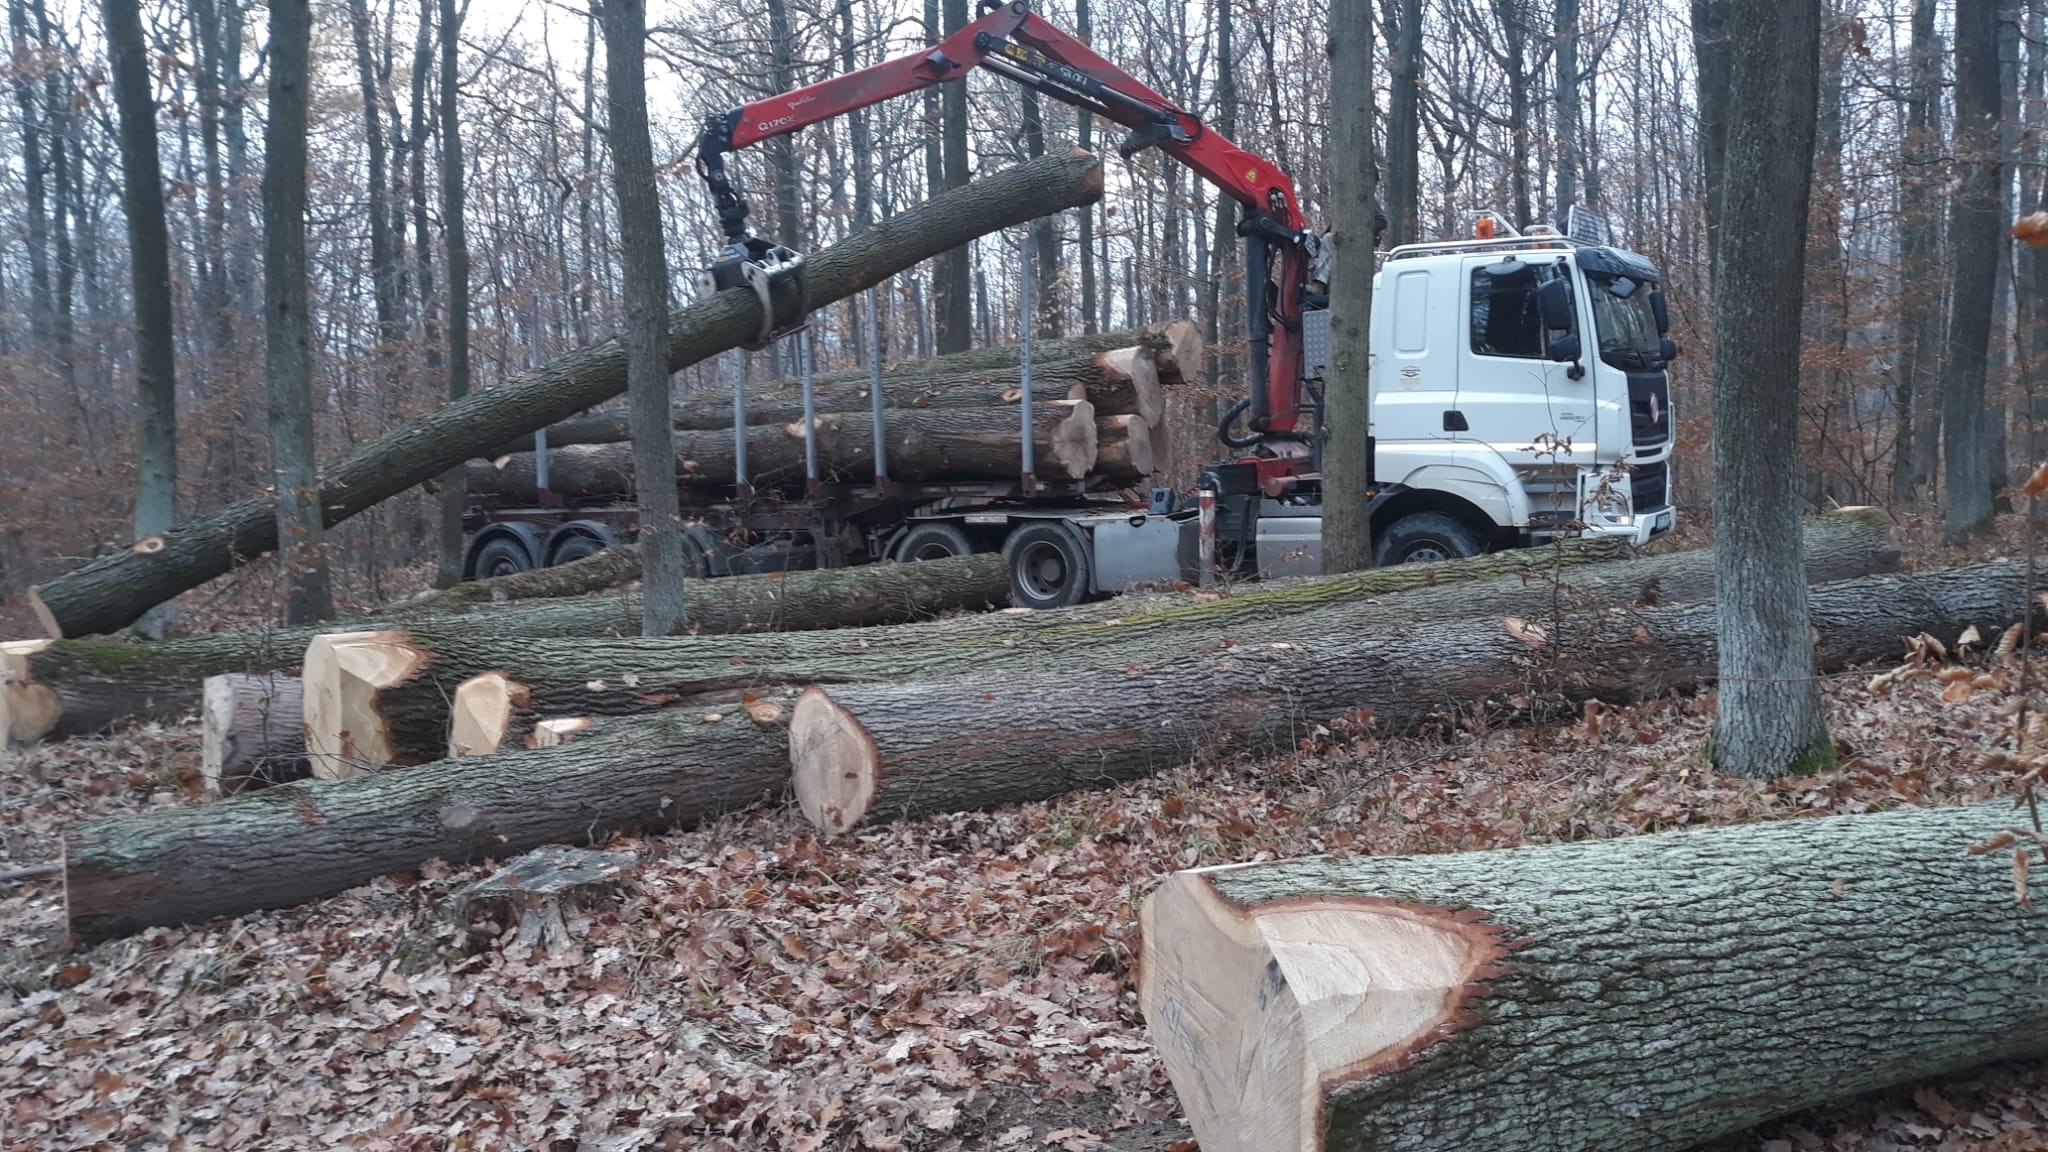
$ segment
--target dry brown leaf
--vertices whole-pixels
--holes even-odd
[[[1967,852],[1971,855],[1982,855],[2011,846],[2017,842],[2018,836],[2013,831],[2002,831],[1970,846]]]
[[[2030,497],[2036,496],[2044,491],[2048,491],[2048,462],[2036,469],[2023,486],[2022,490],[2024,494]]]
[[[2015,848],[2013,855],[2013,875],[2016,903],[2021,907],[2031,909],[2032,905],[2028,893],[2028,877],[2030,862],[2030,853],[2026,847]]]

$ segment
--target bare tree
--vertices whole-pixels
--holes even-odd
[[[149,63],[137,0],[103,0],[102,9],[120,128],[124,203],[128,220],[136,345],[136,448],[138,491],[134,525],[138,539],[168,531],[176,521],[177,435],[174,322],[170,250]],[[172,608],[165,604],[144,617],[136,628],[146,635],[160,636],[172,621]]]
[[[1390,34],[1390,96],[1386,153],[1387,179],[1386,216],[1389,223],[1387,241],[1389,248],[1417,241],[1420,237],[1419,197],[1420,175],[1420,113],[1423,66],[1422,0],[1384,0]]]
[[[1954,543],[1992,528],[1992,492],[1985,406],[1987,359],[1997,264],[2000,260],[2000,184],[2003,168],[1996,143],[2000,109],[1996,0],[1957,0],[1955,41],[1956,101],[1955,152],[1962,176],[1952,202],[1950,231],[1953,238],[1952,300],[1943,371],[1942,437],[1945,493],[1945,534]]]
[[[305,227],[307,187],[307,130],[311,16],[309,0],[270,0],[270,75],[263,186],[265,327],[272,471],[276,490],[279,554],[287,579],[286,621],[293,624],[329,619],[333,615],[320,502],[312,405],[312,356]]]
[[[1739,35],[1725,42],[1725,67],[1713,73],[1725,91],[1701,91],[1701,102],[1727,111],[1727,132],[1719,177],[1723,222],[1717,246],[1714,335],[1714,504],[1720,691],[1712,754],[1717,768],[1756,779],[1816,770],[1834,762],[1813,665],[1799,509],[1801,505],[1798,420],[1803,269],[1816,130],[1821,0],[1707,0]]]
[[[358,80],[361,93],[368,168],[369,230],[374,304],[377,324],[377,353],[381,368],[388,370],[392,347],[402,336],[398,299],[399,265],[398,245],[393,237],[389,201],[391,197],[386,170],[386,150],[377,73],[371,45],[371,20],[366,0],[349,0],[350,21]],[[389,379],[379,379],[388,397],[391,391]]]
[[[963,246],[939,258],[936,285],[937,352],[942,355],[968,350],[972,343],[971,247]],[[941,95],[943,174],[945,188],[965,187],[971,177],[968,151],[967,88],[964,79],[945,84]],[[944,34],[950,35],[967,24],[967,0],[942,0]]]
[[[465,170],[459,106],[460,71],[458,53],[461,19],[455,0],[440,0],[440,127],[442,142],[442,212],[446,251],[447,311],[446,321],[448,397],[452,400],[466,395],[470,386],[470,255],[466,232],[464,192]],[[441,479],[441,515],[437,583],[445,587],[461,581],[463,560],[463,517],[466,495],[466,477],[462,469],[452,469]]]
[[[625,347],[627,352],[632,449],[640,510],[639,540],[644,570],[643,634],[665,636],[681,628],[685,605],[685,568],[669,391],[667,312],[667,272],[645,92],[646,13],[643,0],[605,0],[601,13],[606,46],[607,105],[625,280]]]
[[[1372,137],[1374,112],[1372,11],[1369,0],[1332,0],[1327,51],[1331,71],[1330,154],[1336,159],[1331,168],[1328,242],[1336,246],[1330,284],[1332,359],[1326,383],[1322,565],[1325,572],[1354,571],[1372,566],[1373,552],[1368,512],[1370,365],[1369,325],[1372,291],[1376,169]]]
[[[1902,313],[1901,362],[1897,374],[1892,496],[1900,502],[1913,500],[1920,487],[1933,479],[1940,409],[1941,294],[1934,267],[1941,231],[1937,163],[1942,150],[1940,104],[1941,80],[1940,47],[1936,32],[1937,0],[1914,0],[1911,22],[1910,75],[1905,90],[1906,118],[1899,178],[1900,292]]]
[[[1579,198],[1579,179],[1582,163],[1579,133],[1580,107],[1580,0],[1555,0],[1554,16],[1555,52],[1555,78],[1554,91],[1557,117],[1556,212],[1560,218]]]
[[[1078,210],[1079,231],[1081,314],[1083,333],[1093,334],[1099,330],[1097,311],[1097,265],[1094,233],[1096,229],[1094,205],[1085,205]],[[1092,13],[1090,0],[1076,0],[1076,35],[1084,44],[1092,39]],[[1079,112],[1077,131],[1079,147],[1084,150],[1093,150],[1093,115],[1085,109]],[[1230,0],[1219,0],[1227,4]]]

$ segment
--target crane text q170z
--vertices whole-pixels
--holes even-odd
[[[749,234],[746,208],[725,167],[729,152],[895,97],[963,78],[979,66],[1130,129],[1121,156],[1156,146],[1239,202],[1246,260],[1249,393],[1228,411],[1217,434],[1234,454],[1203,472],[1193,507],[1156,495],[1149,511],[1019,492],[975,503],[950,494],[923,502],[913,489],[864,508],[871,555],[908,560],[966,550],[1001,551],[1010,560],[1017,603],[1049,608],[1146,582],[1204,579],[1218,568],[1239,575],[1317,572],[1323,503],[1321,402],[1330,330],[1319,241],[1303,220],[1291,178],[1270,161],[1244,150],[1016,1],[983,5],[979,17],[935,46],[713,116],[698,140],[696,162],[715,202],[727,244],[705,274],[712,287],[754,289],[764,302],[763,342],[802,324],[802,309],[776,316],[777,283],[802,280],[802,256]],[[1459,557],[1576,532],[1645,542],[1675,526],[1667,485],[1673,426],[1665,366],[1675,356],[1657,270],[1643,258],[1608,245],[1599,219],[1573,211],[1563,231],[1537,226],[1523,236],[1489,213],[1476,217],[1470,237],[1399,247],[1381,256],[1370,321],[1370,489],[1343,497],[1369,502],[1379,564]],[[821,546],[753,567],[831,562]],[[751,531],[742,523],[712,525],[730,538]]]

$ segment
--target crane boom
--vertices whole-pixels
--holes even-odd
[[[1265,440],[1299,440],[1303,365],[1301,319],[1315,237],[1306,230],[1291,177],[1272,162],[1242,148],[1030,10],[1025,0],[981,0],[979,17],[934,46],[710,116],[697,142],[696,164],[715,201],[728,246],[708,272],[719,287],[761,282],[762,269],[800,269],[800,258],[747,233],[748,208],[726,171],[725,156],[732,151],[943,82],[962,82],[969,71],[980,66],[1132,130],[1118,150],[1126,159],[1147,147],[1158,147],[1244,206],[1238,229],[1246,242],[1249,394],[1243,403],[1251,436],[1227,441],[1242,448]]]

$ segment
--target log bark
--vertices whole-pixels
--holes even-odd
[[[625,389],[625,351],[615,341],[575,352],[491,390],[476,392],[381,436],[324,470],[320,496],[325,524],[331,526],[490,449],[614,397]],[[806,290],[813,308],[850,296],[911,265],[991,231],[1100,197],[1101,165],[1091,156],[1077,153],[1033,160],[888,218],[807,260]],[[51,637],[72,637],[124,628],[150,608],[277,547],[273,499],[259,494],[162,534],[159,548],[126,550],[87,565],[30,590],[29,601]],[[733,290],[693,302],[670,316],[670,368],[677,370],[749,341],[760,329],[760,304],[751,291]]]
[[[98,640],[45,640],[0,642],[0,735],[9,746],[90,734],[127,720],[174,720],[199,710],[202,678],[227,673],[297,671],[310,642],[334,626],[311,626],[235,633],[204,634],[146,644]],[[973,556],[905,565],[871,565],[850,569],[731,577],[696,582],[684,627],[698,634],[868,626],[923,619],[944,612],[1003,604],[1009,593],[1008,573],[998,556]],[[356,630],[418,626],[443,637],[506,638],[637,636],[641,628],[638,593],[588,597],[562,597],[467,605],[435,597],[388,606],[381,614],[350,621]]]
[[[509,714],[526,712],[532,699],[517,671],[527,664],[508,660],[476,666],[444,683],[421,676],[430,662],[440,671],[458,662],[453,653],[479,650],[509,657],[515,636],[527,644],[542,644],[540,620],[552,638],[577,638],[577,645],[636,647],[638,596],[634,595],[508,606],[459,618],[451,628],[429,620],[417,627],[446,651],[431,661],[406,639],[412,631],[384,630],[323,634],[308,641],[303,672],[308,684],[306,736],[316,776],[339,778],[372,768],[437,759],[451,746],[461,755],[497,750],[508,734],[523,740],[532,719],[514,721]],[[742,631],[774,632],[860,626],[859,637],[872,627],[1005,603],[1009,594],[1008,567],[999,555],[979,554],[931,561],[700,581],[693,584],[686,625],[700,629],[700,638]],[[497,705],[506,719],[481,719],[480,704],[471,707],[477,723],[459,733],[448,731],[449,708],[462,681],[492,670],[514,674]],[[604,696],[622,692],[637,713],[678,699],[681,694],[624,669],[582,677],[582,692]],[[774,647],[791,651],[864,645],[864,639],[807,643],[779,642]],[[516,613],[525,630],[492,629],[495,618]],[[387,719],[379,704],[387,694],[406,698]]]
[[[944,679],[820,685],[805,690],[791,721],[794,790],[807,819],[830,833],[865,822],[1031,801],[1149,775],[1211,752],[1289,748],[1316,725],[1363,712],[1385,733],[1477,708],[1506,720],[1566,714],[1587,698],[1626,703],[1714,681],[1717,655],[1715,609],[1712,603],[1589,613],[1546,628],[1515,617],[1481,616],[1361,639],[1335,629],[1187,654],[1112,671],[1035,673],[1004,669]],[[2013,624],[2025,601],[2025,565],[2006,562],[1813,587],[1817,669],[1826,671],[1897,654],[1902,639],[1924,631],[1948,642],[1972,624],[1988,630]]]
[[[1488,614],[1540,615],[1555,605],[1629,605],[1651,592],[1672,601],[1712,595],[1712,559],[1702,551],[1607,564],[1589,561],[1626,554],[1625,547],[1592,540],[1544,550],[1521,550],[1435,565],[1417,565],[1265,586],[1224,596],[1175,593],[1132,596],[1055,612],[1007,612],[801,640],[776,636],[557,640],[478,637],[423,626],[326,640],[324,644],[396,649],[362,665],[374,679],[361,683],[352,660],[327,673],[344,679],[329,691],[350,703],[329,729],[308,728],[312,746],[339,750],[347,733],[352,761],[368,766],[422,763],[445,753],[449,704],[462,681],[486,672],[502,672],[525,688],[527,704],[504,728],[510,738],[523,739],[535,721],[552,716],[629,714],[705,693],[756,690],[765,686],[939,678],[1003,669],[1026,674],[1051,668],[1093,670],[1144,667],[1191,649],[1288,641],[1313,642]],[[1810,573],[1823,580],[1895,568],[1898,556],[1882,513],[1857,512],[1827,516],[1808,528]],[[1563,588],[1529,577],[1565,571]]]
[[[1175,873],[1141,909],[1140,1008],[1204,1152],[1329,1149],[1674,1152],[1785,1114],[1893,1084],[2048,1051],[2048,989],[2040,981],[2039,913],[2015,904],[2011,856],[1964,849],[2014,823],[2011,804],[1819,818],[1457,855],[1283,861]]]
[[[392,605],[389,614],[406,615],[427,614],[501,602],[566,597],[604,591],[642,578],[638,550],[628,544],[560,565],[465,582]]]
[[[1020,413],[1015,407],[892,411],[884,416],[885,451],[890,477],[907,480],[969,480],[1016,477],[1021,471]],[[1035,467],[1040,478],[1079,480],[1095,469],[1097,431],[1092,406],[1085,401],[1058,400],[1033,408]],[[549,487],[556,494],[576,498],[624,497],[634,492],[631,453],[626,445],[585,445],[549,453]],[[858,412],[821,416],[817,423],[817,460],[821,479],[862,481],[874,477],[872,417]],[[781,425],[750,425],[747,430],[748,481],[757,487],[800,487],[805,477],[804,427],[800,421]],[[688,486],[728,486],[735,482],[737,457],[731,432],[678,432],[675,436],[677,481]],[[468,475],[469,491],[527,503],[538,498],[534,455],[522,453],[489,462],[472,462]]]
[[[202,779],[209,793],[231,795],[310,776],[302,725],[302,685],[298,677],[277,673],[253,675],[235,673],[207,677],[203,682],[201,716],[202,740]]]
[[[782,726],[761,726],[741,711],[707,722],[699,712],[651,717],[556,748],[465,759],[435,773],[396,773],[349,780],[298,782],[193,807],[73,824],[64,833],[65,896],[71,931],[87,944],[158,925],[191,923],[317,899],[436,858],[459,864],[512,856],[543,844],[591,844],[628,829],[652,832],[718,818],[780,794],[788,772]]]

